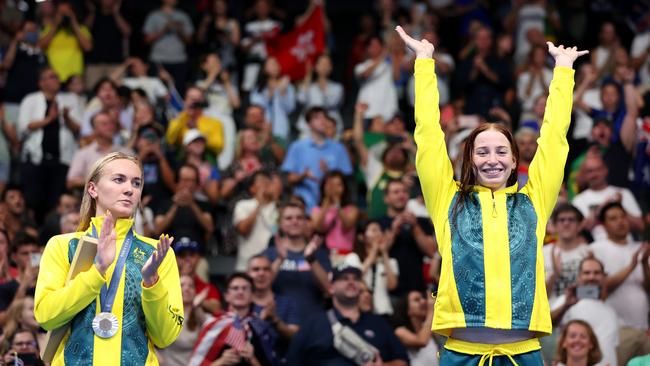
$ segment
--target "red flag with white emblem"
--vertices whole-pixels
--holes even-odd
[[[304,78],[305,74],[305,64],[309,59],[313,64],[317,56],[321,54],[325,48],[325,35],[322,17],[322,6],[318,5],[313,10],[306,20],[288,33],[278,35],[266,41],[268,55],[276,58],[281,66],[282,74],[287,75],[294,81]]]

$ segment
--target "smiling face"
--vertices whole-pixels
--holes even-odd
[[[516,161],[513,154],[511,144],[503,133],[493,129],[488,129],[478,134],[474,142],[474,148],[472,154],[473,167],[476,178],[477,184],[489,188],[494,191],[505,188],[508,180],[512,172],[516,167]]]
[[[143,186],[141,169],[135,162],[125,159],[118,159],[107,163],[102,172],[101,176],[97,182],[89,182],[88,187],[88,192],[92,198],[96,201],[96,215],[103,215],[109,209],[115,218],[127,218],[132,216],[140,200]]]
[[[576,359],[587,358],[590,351],[594,346],[590,339],[589,330],[584,325],[577,323],[573,323],[568,326],[566,334],[561,345],[566,351],[569,358]]]

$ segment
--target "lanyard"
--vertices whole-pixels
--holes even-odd
[[[100,294],[100,300],[101,312],[111,312],[122,271],[131,247],[134,236],[132,227],[125,238],[116,263],[110,283],[108,287],[102,286]],[[97,233],[94,224],[92,227],[92,236],[97,238]]]

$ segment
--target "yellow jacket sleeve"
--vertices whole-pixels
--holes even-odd
[[[170,250],[158,269],[159,279],[151,288],[142,287],[142,306],[145,317],[147,333],[153,344],[160,348],[166,347],[175,341],[182,329],[184,320],[184,314],[181,289],[178,269],[174,253]]]
[[[182,138],[187,128],[186,123],[187,119],[187,115],[185,112],[181,112],[175,119],[171,120],[168,126],[166,134],[166,140],[168,145],[173,146],[182,146]]]
[[[223,148],[224,143],[223,128],[222,123],[218,120],[211,118],[203,116],[199,121],[198,127],[201,132],[206,138],[206,147],[217,156]]]
[[[51,330],[59,327],[70,321],[74,316],[89,305],[100,293],[101,288],[107,282],[93,265],[89,270],[78,274],[67,286],[65,284],[70,266],[68,259],[68,250],[69,242],[75,236],[68,234],[55,236],[49,240],[43,254],[36,286],[34,315],[36,319],[44,329]]]
[[[563,178],[564,170],[569,148],[566,136],[570,124],[573,98],[574,70],[566,67],[555,67],[553,79],[550,85],[548,97],[536,153],[529,167],[528,174],[528,181],[522,192],[528,195],[544,220],[547,220],[555,206]]]
[[[436,228],[446,227],[447,214],[450,203],[457,189],[453,174],[453,168],[448,156],[445,141],[445,137],[440,125],[439,97],[435,72],[435,61],[431,59],[416,59],[415,66],[415,115],[416,125],[414,138],[417,145],[416,166],[427,208]]]

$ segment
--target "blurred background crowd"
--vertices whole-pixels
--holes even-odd
[[[2,354],[36,352],[45,337],[33,317],[33,295],[40,253],[51,236],[78,229],[80,193],[93,162],[108,152],[121,151],[139,156],[143,164],[145,187],[135,223],[138,232],[154,238],[165,232],[173,236],[185,302],[186,328],[177,342],[159,355],[165,365],[185,364],[206,319],[243,301],[258,308],[256,316],[273,330],[269,345],[274,362],[283,363],[308,348],[290,341],[311,313],[324,310],[336,289],[333,269],[352,266],[362,271],[357,293],[361,309],[381,316],[391,326],[412,364],[434,364],[441,340],[428,334],[441,259],[415,171],[413,54],[407,50],[394,29],[399,23],[413,37],[434,43],[442,125],[455,171],[460,174],[464,138],[481,123],[504,123],[514,133],[520,153],[518,184],[526,185],[528,165],[535,154],[553,67],[545,41],[591,50],[577,66],[565,183],[548,228],[544,254],[555,335],[542,339],[546,362],[566,362],[573,349],[567,342],[574,327],[592,335],[590,352],[599,351],[604,365],[625,365],[634,357],[650,353],[648,326],[650,282],[648,231],[650,219],[650,1],[442,0],[300,0],[136,0],[0,0],[0,317]],[[246,302],[228,284],[244,279],[229,275],[248,272],[252,282]],[[296,34],[295,40],[277,41],[287,34]],[[266,348],[261,340],[251,347]]]

